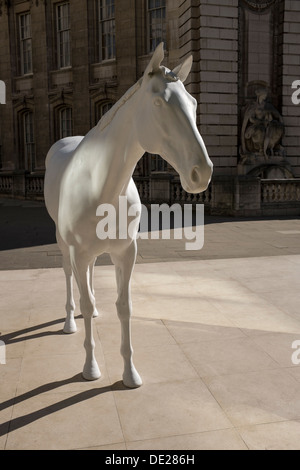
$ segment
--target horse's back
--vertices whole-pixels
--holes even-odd
[[[58,208],[59,198],[60,198],[61,182],[67,168],[72,159],[75,150],[84,137],[81,136],[74,137],[66,137],[56,142],[50,149],[46,157],[45,165],[46,169],[44,184],[44,194],[46,207],[50,215],[55,222],[57,221]]]

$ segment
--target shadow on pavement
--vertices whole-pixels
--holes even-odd
[[[0,201],[0,251],[56,244],[55,229],[55,225],[49,215],[43,202],[2,199]],[[205,214],[204,219],[204,225],[207,226],[214,224],[221,224],[231,222],[236,222],[278,220],[299,220],[299,217],[295,216],[283,217],[285,216],[265,217],[234,217],[218,215],[214,216]],[[160,218],[158,227],[153,227],[151,220],[151,214],[148,210],[148,230],[161,230],[163,225]],[[173,215],[171,212],[170,221],[170,228],[173,229],[175,224]],[[193,226],[198,225],[194,213],[190,225]]]
[[[47,245],[56,243],[55,232],[55,225],[48,214],[44,204],[30,206],[22,205],[9,206],[3,205],[0,206],[0,251],[21,248],[36,246]]]

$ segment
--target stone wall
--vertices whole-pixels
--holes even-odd
[[[6,3],[0,1],[0,78],[6,84],[7,104],[0,107],[1,132],[0,142],[2,157],[2,171],[25,170],[22,145],[21,114],[28,109],[34,112],[34,125],[36,152],[35,170],[39,172],[44,169],[45,157],[51,145],[59,138],[57,120],[58,109],[65,105],[73,108],[73,135],[85,135],[97,122],[96,106],[100,103],[117,101],[142,75],[150,59],[148,51],[146,18],[147,18],[146,2],[133,0],[115,1],[116,59],[99,62],[96,43],[96,1],[72,0],[70,4],[71,44],[71,66],[57,69],[57,57],[55,23],[55,6],[59,4],[59,0],[38,1],[16,0]],[[166,5],[166,55],[164,64],[171,68],[178,64],[179,54],[178,21],[178,0],[167,0]],[[22,76],[19,71],[18,14],[30,12],[31,20],[33,72]]]
[[[194,59],[193,73],[190,78],[187,86],[190,92],[199,99],[198,122],[201,134],[206,144],[210,156],[214,164],[214,175],[223,174],[231,175],[236,173],[238,142],[238,4],[238,0],[229,0],[225,2],[221,0],[204,0],[198,1],[186,0],[181,3],[179,11],[180,47],[182,56],[192,52]]]
[[[0,138],[2,158],[3,160],[5,151],[5,155],[6,165],[7,169],[14,169],[14,162],[16,158],[16,154],[13,140],[11,137],[14,130],[13,108],[11,99],[12,93],[12,86],[11,73],[15,68],[11,61],[11,50],[15,45],[10,43],[9,28],[9,24],[12,20],[12,18],[8,16],[6,8],[7,7],[1,6],[2,17],[0,19],[1,28],[0,26],[0,77],[6,85],[6,105],[0,105],[1,135],[1,140]]]
[[[264,84],[270,88],[273,105],[284,118],[285,134],[283,142],[289,172],[287,177],[300,177],[300,106],[292,103],[292,83],[300,79],[300,0],[166,0],[166,52],[164,64],[171,69],[191,53],[194,59],[192,71],[186,82],[187,89],[198,101],[197,123],[214,165],[214,178],[211,193],[214,208],[224,212],[257,211],[257,186],[247,168],[240,172],[241,160],[240,146],[244,107],[252,101],[256,85]],[[57,138],[55,115],[60,106],[69,105],[73,108],[73,133],[84,135],[96,124],[97,105],[106,102],[115,102],[142,75],[150,58],[147,42],[147,2],[138,0],[116,1],[115,17],[116,35],[116,59],[98,62],[95,43],[96,29],[96,1],[74,0],[70,1],[72,66],[57,70],[55,43],[55,6],[59,0],[44,1],[14,0],[0,3],[0,79],[6,83],[7,105],[0,105],[0,142],[2,157],[2,172],[6,172],[2,188],[8,188],[10,171],[21,174],[24,169],[22,158],[20,116],[26,108],[35,112],[36,169],[39,179],[44,167],[44,160],[49,147]],[[18,58],[17,14],[30,10],[32,22],[32,43],[33,73],[20,77]],[[179,199],[181,195],[169,172],[163,177],[165,188],[154,173],[149,176],[149,164],[147,172],[140,172],[142,193],[159,198],[171,193],[166,187],[171,184]],[[31,181],[26,194],[35,192]]]
[[[33,107],[35,116],[38,118],[38,123],[35,127],[36,157],[36,170],[40,170],[44,168],[45,155],[50,147],[49,122],[49,113],[48,106],[45,106],[45,97],[47,100],[47,93],[49,88],[48,77],[48,59],[44,52],[47,48],[46,25],[46,20],[44,8],[38,7],[34,1],[31,7],[32,23],[32,35],[40,40],[32,42],[32,50],[33,72],[32,76],[33,96]],[[19,101],[19,107],[23,106],[22,102],[25,93],[27,94],[31,92],[26,90],[18,96],[15,89],[14,94],[14,98]]]
[[[285,7],[283,29],[282,62],[282,113],[285,124],[285,137],[283,142],[286,149],[287,159],[292,165],[294,175],[300,178],[300,105],[294,105],[291,99],[293,91],[291,87],[293,82],[300,79],[300,4],[299,0],[285,0]]]

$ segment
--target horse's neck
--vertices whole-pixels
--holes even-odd
[[[96,197],[110,201],[123,194],[129,182],[137,162],[140,159],[144,152],[139,144],[135,131],[134,121],[135,115],[135,108],[138,101],[138,91],[132,96],[117,110],[110,123],[102,130],[98,124],[86,137],[82,143],[81,150],[84,150],[85,158],[85,164],[89,165],[91,173],[93,192],[98,193]]]

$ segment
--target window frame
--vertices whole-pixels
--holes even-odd
[[[0,171],[2,168],[3,164],[2,159],[3,161],[3,142],[2,133],[1,122],[1,118],[0,120]]]
[[[24,170],[32,172],[35,170],[36,158],[36,144],[35,140],[34,117],[34,113],[31,109],[27,109],[22,112],[20,117],[21,121],[21,148],[23,148],[23,152]]]
[[[104,100],[106,101],[101,100],[101,101],[96,102],[95,107],[95,123],[97,124],[106,113],[112,108],[115,103],[114,101],[110,100]]]
[[[57,114],[58,122],[57,121],[58,138],[60,139],[74,135],[73,134],[73,110],[71,106],[65,105],[67,106],[62,106],[57,110]],[[65,118],[64,118],[63,114],[65,113],[70,113],[70,115]],[[68,123],[65,126],[64,123]]]
[[[97,0],[97,6],[96,4],[97,12],[97,49],[98,61],[101,62],[108,61],[116,59],[116,38],[115,9],[115,0]],[[110,1],[109,8],[110,11],[105,13],[105,17],[103,17],[103,11],[105,11],[105,6],[102,5],[104,1]],[[108,36],[109,40],[109,45],[104,44],[103,38],[107,39]]]
[[[32,50],[32,40],[31,19],[31,15],[30,11],[25,11],[18,14],[17,17],[18,24],[19,46],[20,68],[20,75],[24,76],[33,73]],[[29,18],[29,23],[22,26],[22,19],[24,18],[26,24],[26,18]]]
[[[166,0],[147,0],[147,53],[151,53],[155,50],[159,43],[163,41],[166,47],[167,28],[166,15],[167,11],[166,10]],[[152,14],[156,14],[161,11],[160,20],[161,36],[153,34],[154,28],[153,23],[155,23],[153,20]],[[151,7],[151,2],[160,2],[160,6],[153,5],[155,6]]]
[[[57,68],[60,69],[71,67],[71,35],[70,12],[70,2],[69,1],[65,2],[62,2],[55,4],[55,18],[56,32],[55,30],[56,38],[56,52]],[[66,16],[62,15],[62,16],[59,15],[60,9],[68,6],[68,15]],[[67,17],[67,25],[63,24],[60,28],[60,24],[64,22]]]
[[[148,153],[149,157],[149,161],[150,171],[151,174],[156,173],[167,173],[168,171],[168,164],[160,155],[156,154],[152,154]]]

